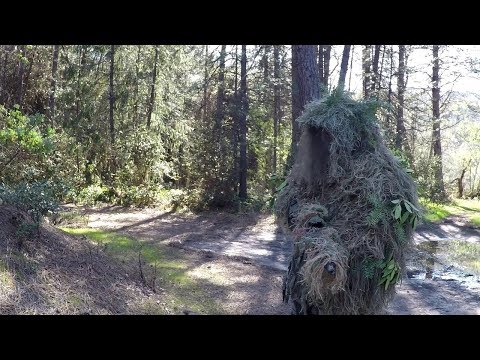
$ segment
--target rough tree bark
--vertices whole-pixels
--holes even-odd
[[[404,144],[406,140],[406,131],[404,123],[404,103],[405,81],[405,45],[399,45],[399,58],[397,78],[397,108],[396,127],[395,148],[400,151],[404,151]]]
[[[280,120],[280,83],[280,64],[279,45],[274,45],[274,118],[273,116],[274,124],[274,134],[273,163],[273,173],[277,175],[277,157],[278,135],[278,128]]]
[[[53,47],[52,66],[52,75],[50,85],[49,109],[49,115],[51,122],[53,128],[54,125],[54,121],[55,101],[56,81],[58,65],[59,50],[60,46],[58,45],[54,45]]]
[[[247,143],[246,139],[247,133],[247,118],[248,108],[247,85],[247,73],[246,66],[247,60],[246,49],[246,45],[242,45],[241,66],[240,93],[240,103],[239,126],[240,150],[239,173],[239,197],[242,201],[247,199]]]
[[[323,84],[324,64],[324,54],[325,46],[323,45],[319,45],[318,48],[318,66],[319,80],[320,84]]]
[[[109,119],[111,143],[111,145],[115,143],[114,120],[114,100],[115,102],[114,93],[114,66],[115,46],[111,44],[110,53],[110,59],[109,82]]]
[[[441,136],[440,104],[440,97],[439,72],[440,68],[439,55],[439,45],[433,45],[432,51],[433,57],[432,82],[432,99],[433,121],[432,144],[432,149],[433,155],[437,160],[435,168],[435,189],[436,194],[430,194],[434,197],[440,199],[445,199],[446,196],[443,179],[442,157]]]
[[[139,83],[140,65],[141,47],[139,44],[137,47],[137,56],[135,66],[135,72],[136,76],[135,77],[134,98],[134,103],[133,124],[135,128],[137,125],[138,117],[138,113],[139,95],[138,97],[139,89]]]
[[[375,45],[374,48],[374,53],[372,65],[372,80],[371,84],[372,88],[372,95],[376,93],[377,90],[378,92],[378,86],[377,86],[379,79],[379,71],[378,71],[380,55],[381,45]]]
[[[456,179],[457,181],[458,190],[457,194],[458,198],[462,198],[463,197],[464,189],[463,183],[464,177],[467,169],[466,167],[462,169],[460,177]]]
[[[387,96],[387,102],[389,106],[390,107],[392,103],[392,98],[393,92],[392,88],[393,68],[393,46],[391,46],[390,49],[390,61],[389,80]],[[390,109],[389,111],[388,109],[386,116],[386,127],[389,135],[390,135],[393,127],[390,123],[391,113]],[[389,136],[389,141],[392,141],[392,138]]]
[[[320,98],[320,82],[316,58],[316,52],[315,45],[293,45],[292,48],[292,141],[289,162],[290,167],[293,163],[297,152],[298,141],[300,137],[300,129],[296,120],[302,113],[307,103]]]
[[[343,51],[341,64],[340,73],[339,77],[338,88],[344,89],[346,76],[348,69],[348,64],[350,53],[351,45],[345,45]]]
[[[215,136],[221,140],[221,133],[222,125],[224,117],[225,89],[225,67],[226,49],[226,45],[222,45],[220,54],[219,63],[218,86],[216,106],[215,121],[216,132]]]
[[[203,121],[206,122],[207,114],[207,108],[208,100],[207,102],[208,86],[208,45],[205,45],[205,55],[204,72],[203,101]]]
[[[362,50],[362,54],[363,84],[363,94],[365,99],[369,98],[370,97],[371,87],[371,45],[365,45]]]
[[[234,88],[234,92],[232,112],[232,137],[233,159],[233,167],[232,171],[233,177],[233,187],[234,193],[237,193],[238,189],[239,176],[238,145],[239,130],[238,127],[238,110],[239,106],[238,93],[238,45],[235,45],[235,69]]]
[[[18,76],[19,86],[17,94],[17,104],[22,108],[24,86],[24,84],[25,60],[26,56],[26,46],[21,46],[21,57],[19,60],[19,67]]]
[[[327,90],[328,88],[329,81],[330,67],[331,47],[331,45],[325,45],[324,49],[323,62],[323,68],[324,72],[322,78],[322,84],[324,89]]]
[[[157,66],[158,60],[159,50],[158,46],[155,46],[154,62],[154,66],[152,76],[152,81],[150,91],[150,96],[148,109],[147,116],[147,128],[149,129],[151,125],[151,117],[153,112],[155,100],[155,86],[157,74]]]

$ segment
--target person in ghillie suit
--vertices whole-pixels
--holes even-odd
[[[320,100],[307,104],[305,111],[297,120],[301,125],[302,130],[297,157],[290,173],[283,184],[275,202],[275,210],[278,220],[293,239],[293,251],[284,283],[283,294],[285,302],[292,301],[294,314],[371,314],[380,313],[394,294],[395,288],[402,276],[405,262],[404,254],[411,242],[414,230],[420,217],[416,187],[412,177],[385,145],[378,127],[375,115],[377,104],[371,101],[356,101],[343,92],[338,90]]]

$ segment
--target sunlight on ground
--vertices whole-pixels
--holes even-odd
[[[480,226],[480,201],[476,200],[459,199],[455,199],[449,204],[440,204],[434,203],[423,198],[419,198],[420,202],[425,209],[424,220],[431,222],[438,222],[451,215],[463,215],[467,217],[473,225]]]
[[[154,280],[154,272],[156,267],[156,286],[165,291],[165,299],[164,308],[173,309],[173,312],[186,308],[198,313],[209,314],[218,314],[223,312],[220,305],[214,302],[206,291],[188,273],[188,260],[179,250],[163,245],[152,245],[143,243],[131,237],[111,232],[90,228],[60,228],[69,234],[85,236],[96,244],[104,247],[107,254],[125,263],[127,261],[137,264],[139,252],[146,263],[144,272],[147,282]],[[162,313],[159,304],[145,303],[146,311],[150,313]]]
[[[187,273],[192,277],[209,281],[216,285],[223,286],[231,286],[241,284],[245,284],[258,282],[260,279],[260,277],[256,275],[243,275],[234,277],[230,277],[226,276],[229,269],[225,269],[225,266],[221,264],[204,264],[191,270]]]
[[[0,298],[7,296],[14,292],[15,288],[15,284],[14,279],[11,272],[7,269],[2,261],[0,261]]]

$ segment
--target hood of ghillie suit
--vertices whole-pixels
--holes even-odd
[[[279,192],[275,205],[277,219],[290,235],[294,242],[293,252],[284,284],[284,300],[293,302],[296,313],[315,314],[372,314],[381,312],[393,295],[404,268],[404,253],[410,244],[414,229],[420,216],[415,183],[396,158],[386,147],[378,127],[375,115],[377,105],[372,102],[354,100],[344,93],[335,92],[321,100],[308,104],[304,112],[297,120],[302,125],[302,133],[295,163],[287,179],[285,187]]]

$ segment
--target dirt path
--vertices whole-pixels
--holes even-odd
[[[242,284],[243,306],[241,313],[253,314],[266,313],[287,314],[289,309],[281,302],[281,279],[288,263],[291,245],[282,232],[275,224],[273,216],[263,215],[238,215],[225,213],[175,214],[152,209],[134,210],[111,206],[95,209],[89,208],[81,209],[89,218],[88,226],[123,233],[153,244],[169,244],[187,250],[200,250],[209,252],[222,258],[221,270],[223,278],[231,279],[258,275],[261,271],[263,277],[269,277],[270,281],[255,282]],[[428,270],[418,266],[418,259],[413,257],[407,268],[407,276],[398,288],[396,297],[387,310],[388,314],[480,314],[480,280],[473,276],[459,272],[451,266],[428,275]],[[480,230],[469,227],[461,216],[448,219],[441,224],[421,225],[415,237],[415,243],[430,241],[443,241],[459,239],[471,242],[480,242]],[[271,283],[275,289],[269,289],[268,298],[262,299],[267,303],[258,308],[258,303],[263,303],[258,294],[265,292],[265,283]],[[255,302],[248,306],[249,300],[254,298]]]

